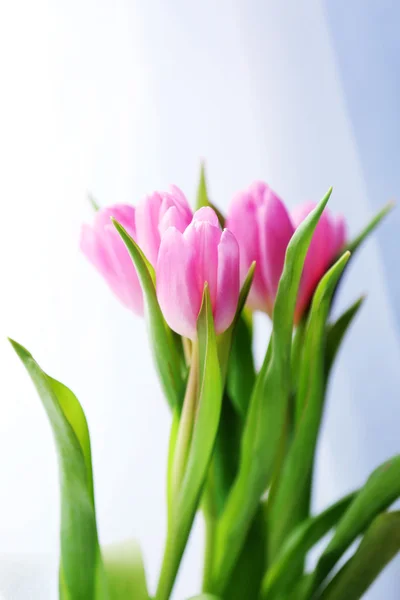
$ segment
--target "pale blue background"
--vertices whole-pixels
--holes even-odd
[[[1,7],[0,46],[2,81],[0,120],[2,231],[0,238],[2,281],[8,284],[1,297],[0,323],[2,340],[8,334],[25,344],[47,371],[73,388],[87,412],[91,429],[100,537],[105,544],[131,535],[140,539],[152,589],[156,581],[165,536],[164,481],[169,416],[154,374],[144,324],[120,307],[77,250],[80,221],[91,218],[84,195],[89,188],[101,203],[137,202],[144,193],[175,182],[193,199],[200,157],[205,157],[212,198],[225,209],[234,192],[259,177],[268,181],[289,204],[321,197],[333,184],[332,211],[345,213],[351,234],[357,232],[381,205],[398,194],[399,3],[386,1],[204,0],[198,4],[182,0],[16,0]],[[356,258],[340,294],[338,310],[366,292],[369,297],[340,355],[331,389],[319,450],[314,506],[317,511],[363,482],[373,468],[400,449],[399,223],[398,208]],[[59,506],[56,460],[49,428],[32,386],[5,341],[0,344],[2,371],[0,402],[0,589],[8,600],[55,600]],[[202,549],[202,523],[198,522],[179,578],[175,599],[187,598],[198,590],[200,575],[198,567]],[[400,595],[400,564],[398,559],[369,593],[368,600],[397,600]],[[256,351],[259,359],[266,344],[267,323],[261,319]]]

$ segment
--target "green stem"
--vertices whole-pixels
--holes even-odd
[[[186,463],[189,452],[197,403],[199,370],[198,343],[194,342],[192,345],[191,364],[189,374],[179,425],[174,452],[171,483],[173,498],[177,497],[182,479],[185,471]]]
[[[185,472],[187,460],[189,454],[197,406],[199,374],[199,364],[198,345],[196,341],[192,345],[191,364],[179,425],[175,422],[178,415],[174,415],[173,428],[171,435],[169,461],[170,465],[168,476],[168,529],[162,565],[155,600],[168,600],[172,591],[179,568],[185,544],[180,541],[185,532],[179,531],[176,525],[177,521],[175,510],[181,485]],[[177,426],[178,428],[175,435],[174,429]]]

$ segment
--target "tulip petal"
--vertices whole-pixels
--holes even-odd
[[[187,219],[185,215],[175,206],[171,206],[165,213],[161,219],[158,227],[160,236],[170,227],[175,227],[179,232],[183,233],[188,225]]]
[[[215,212],[211,207],[206,206],[202,207],[195,212],[193,216],[193,221],[198,222],[205,222],[209,223],[220,230],[220,226],[218,218]]]
[[[231,324],[235,315],[238,302],[240,281],[239,283],[239,247],[235,236],[229,231],[225,229],[222,234],[220,242],[218,246],[218,255],[217,292],[216,305],[214,317],[216,333],[218,334],[226,330]]]
[[[278,196],[269,188],[265,191],[264,200],[258,211],[259,219],[260,240],[259,238],[261,260],[260,265],[269,295],[272,307],[273,306],[280,278],[282,274],[287,246],[294,232],[294,228],[285,206]]]
[[[170,227],[164,234],[162,238],[158,256],[156,272],[156,281],[157,295],[160,306],[168,325],[176,332],[191,339],[196,338],[196,329],[197,317],[200,309],[202,297],[202,290],[200,293],[197,279],[195,254],[193,249],[182,234],[175,227]]]
[[[159,214],[162,201],[161,195],[156,191],[151,195],[147,196],[141,201],[137,207],[136,212],[137,241],[149,262],[154,266],[157,261],[158,251],[160,243],[160,235],[158,227],[159,221]]]
[[[311,301],[312,296],[319,281],[330,265],[335,255],[336,241],[336,233],[333,220],[328,210],[325,210],[322,214],[315,231],[308,250],[304,265],[296,307],[295,322],[298,322]],[[307,203],[293,210],[292,218],[296,228],[310,212],[315,207],[315,203]]]
[[[208,282],[212,307],[214,312],[216,306],[217,284],[218,246],[221,236],[221,232],[217,216],[211,208],[204,207],[196,212],[193,218],[192,224],[186,229],[183,235],[192,248],[196,258],[195,276],[197,280],[197,284],[198,292],[202,295],[204,287],[204,283]],[[200,220],[201,215],[210,220]],[[218,222],[217,226],[211,223]]]
[[[345,246],[347,235],[346,228],[346,224],[343,216],[341,214],[336,220],[335,244],[335,256],[339,254],[340,250]]]
[[[269,293],[263,275],[261,265],[259,224],[257,218],[258,204],[250,194],[246,192],[242,192],[235,197],[232,203],[226,222],[226,226],[234,235],[238,242],[240,250],[240,279],[242,284],[253,261],[256,261],[256,267],[252,286],[248,298],[248,306],[254,310],[265,310],[268,303]],[[257,184],[257,190],[261,184]]]
[[[128,205],[116,205],[99,210],[96,214],[93,227],[83,225],[81,235],[80,245],[81,249],[86,256],[104,278],[113,292],[124,305],[137,314],[143,315],[143,303],[142,292],[135,268],[123,243],[111,222],[112,216],[125,227],[129,234],[135,237],[135,208]]]

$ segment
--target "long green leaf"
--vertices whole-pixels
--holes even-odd
[[[272,600],[288,593],[294,586],[297,576],[296,567],[299,562],[303,562],[309,550],[325,535],[333,528],[348,508],[356,496],[356,493],[352,493],[331,506],[323,512],[316,516],[308,519],[297,527],[288,538],[276,559],[269,567],[264,577],[262,589],[262,600]]]
[[[266,360],[258,376],[251,399],[241,446],[241,462],[239,472],[218,525],[213,591],[222,595],[238,557],[259,502],[271,475],[286,414],[288,400],[291,390],[291,350],[293,319],[299,284],[305,258],[314,230],[331,194],[331,189],[326,196],[301,224],[292,237],[287,249],[284,268],[279,285],[275,303],[270,349],[270,359]]]
[[[245,419],[256,376],[252,347],[252,338],[250,328],[244,317],[241,317],[238,321],[233,339],[228,365],[227,380],[227,390],[230,398],[235,408],[243,419]]]
[[[354,254],[366,239],[376,228],[387,214],[393,209],[395,205],[393,202],[390,202],[385,205],[360,233],[358,236],[348,243],[345,249],[346,250],[350,251],[352,255]]]
[[[171,408],[181,406],[183,394],[184,372],[184,363],[181,344],[166,323],[158,303],[155,286],[155,277],[154,270],[137,244],[126,231],[117,221],[113,220],[114,225],[126,246],[134,264],[141,284],[144,296],[152,348],[157,368],[164,391]]]
[[[356,538],[366,530],[377,515],[388,508],[400,495],[400,455],[386,462],[374,471],[338,524],[334,535],[318,562],[317,566],[310,581],[310,591],[315,592],[330,573],[339,559]]]
[[[389,201],[378,213],[356,237],[348,243],[345,247],[341,249],[341,254],[345,251],[350,251],[351,255],[351,260],[353,260],[355,254],[364,242],[368,237],[376,228],[387,214],[394,208],[394,203]],[[333,299],[332,300],[331,306],[333,306],[334,300],[340,285],[338,285]]]
[[[321,596],[321,600],[359,600],[381,572],[400,550],[400,512],[383,513],[375,518],[363,538],[360,545],[355,553],[335,576]]]
[[[328,379],[330,373],[337,354],[339,350],[344,337],[353,320],[357,314],[365,298],[366,297],[362,296],[352,305],[328,328],[327,335],[327,339],[325,353],[325,378]]]
[[[214,595],[208,594],[203,594],[196,596],[189,599],[187,600],[221,600],[220,598]]]
[[[297,427],[280,476],[278,489],[269,510],[268,546],[269,550],[268,555],[270,559],[274,559],[285,539],[303,517],[298,511],[299,501],[304,495],[308,495],[310,478],[322,415],[325,385],[325,363],[324,359],[325,327],[329,311],[331,299],[337,283],[350,255],[347,251],[324,276],[319,283],[314,295],[308,320],[298,385],[297,396],[296,421]]]
[[[171,527],[168,533],[164,559],[156,596],[156,600],[165,600],[169,598],[199,503],[208,471],[217,434],[220,417],[222,400],[222,385],[210,297],[208,288],[206,284],[197,326],[201,372],[199,398],[192,438],[183,478],[171,519]]]
[[[230,600],[238,600],[258,598],[260,591],[267,557],[266,528],[264,508],[260,502],[260,506],[255,515],[238,559],[233,571],[226,589],[224,597]]]
[[[101,548],[109,587],[110,600],[149,600],[149,595],[147,589],[146,578],[140,549],[138,544],[133,540],[123,542]]]
[[[205,173],[205,168],[204,163],[201,163],[199,183],[198,186],[196,204],[196,209],[207,206],[211,207],[215,212],[218,218],[221,227],[224,228],[225,218],[219,210],[210,200],[208,195],[206,178]]]
[[[65,386],[44,373],[28,351],[15,341],[9,340],[27,370],[38,392],[52,428],[58,454],[61,495],[61,546],[60,587],[65,598],[69,600],[95,600],[108,598],[97,533],[93,486],[90,441],[86,418],[76,396]]]

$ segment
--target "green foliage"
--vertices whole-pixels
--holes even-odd
[[[329,575],[339,559],[358,536],[368,528],[376,516],[387,509],[400,495],[400,456],[396,456],[379,467],[370,477],[337,525],[334,536],[321,556],[309,584],[310,595],[318,591],[321,585]]]
[[[270,565],[264,577],[262,588],[262,600],[272,600],[290,592],[296,584],[296,580],[298,576],[297,569],[298,562],[303,562],[309,550],[325,535],[334,527],[353,501],[356,494],[354,493],[342,499],[317,516],[306,520],[295,528],[282,547],[277,557]]]
[[[197,326],[199,347],[200,386],[198,403],[192,437],[184,475],[177,495],[171,518],[162,568],[156,596],[156,600],[167,600],[171,592],[199,502],[208,471],[216,439],[220,417],[222,401],[222,386],[215,333],[209,291],[206,284]]]
[[[108,582],[110,600],[149,600],[145,574],[140,548],[136,542],[132,540],[128,540],[123,542],[115,544],[102,548],[103,559]]]
[[[286,537],[299,522],[297,508],[301,498],[308,493],[308,486],[322,414],[324,395],[325,362],[324,358],[325,328],[332,296],[340,276],[349,258],[348,251],[337,262],[322,278],[315,293],[308,321],[299,377],[296,401],[296,430],[285,460],[284,466],[280,474],[277,492],[269,509],[269,517],[268,554],[270,559],[274,559]]]
[[[183,396],[184,376],[185,369],[184,364],[182,345],[166,323],[158,303],[155,286],[155,277],[154,270],[137,244],[126,231],[117,221],[113,220],[115,226],[127,248],[137,271],[144,296],[152,348],[156,364],[165,395],[172,409],[176,406],[180,408]]]
[[[30,353],[15,341],[9,340],[28,372],[37,390],[50,422],[52,428],[58,454],[61,495],[61,550],[60,585],[65,599],[72,600],[104,600],[109,598],[104,573],[98,540],[94,500],[90,440],[85,415],[75,395],[66,387],[43,372]]]
[[[221,227],[224,228],[225,218],[216,206],[210,201],[207,188],[207,184],[206,180],[204,163],[201,163],[199,183],[198,186],[196,204],[196,210],[201,208],[207,206],[211,207],[216,213]]]
[[[290,378],[291,370],[291,350],[293,319],[298,287],[306,253],[314,230],[329,198],[331,191],[325,197],[303,222],[292,237],[287,250],[284,268],[277,294],[273,318],[273,329],[270,347],[270,357],[266,359],[256,381],[252,395],[242,440],[240,469],[217,527],[216,556],[212,591],[222,594],[229,580],[256,511],[261,496],[268,484],[285,418],[287,404],[291,390]]]
[[[381,514],[374,519],[363,538],[360,545],[355,553],[346,563],[329,584],[321,596],[321,600],[359,600],[384,568],[400,550],[400,512]]]

